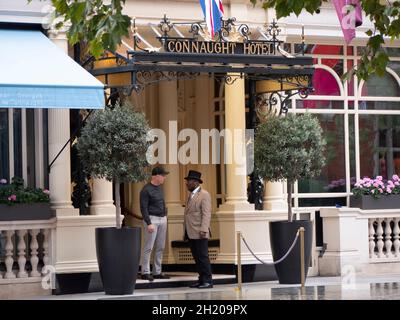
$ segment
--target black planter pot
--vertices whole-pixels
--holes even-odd
[[[138,272],[141,249],[141,229],[138,227],[131,228],[127,227],[119,229],[110,227],[108,228],[97,228],[95,233],[96,237],[96,251],[100,274],[103,283],[103,287],[106,294],[116,295],[133,294]]]
[[[271,248],[274,261],[277,261],[287,253],[295,238],[297,232],[300,227],[304,227],[305,229],[304,237],[305,251],[305,275],[307,275],[308,269],[310,264],[312,244],[312,222],[304,220],[295,220],[291,222],[285,221],[275,221],[269,223]],[[275,264],[275,268],[280,284],[301,284],[300,245],[300,237],[289,255],[282,262]]]

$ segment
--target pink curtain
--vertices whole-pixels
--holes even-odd
[[[314,70],[313,83],[314,91],[311,95],[339,95],[340,91],[335,78],[327,71],[319,68]],[[315,54],[340,55],[342,52],[342,46],[332,45],[315,45],[311,53]],[[319,108],[328,106],[330,102],[326,101],[305,100],[303,103],[303,108]],[[327,59],[322,59],[322,63],[327,66],[333,69],[338,64],[339,60],[334,58],[325,58]],[[317,59],[315,59],[313,63],[317,63]]]

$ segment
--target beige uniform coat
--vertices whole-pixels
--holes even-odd
[[[210,226],[211,214],[211,198],[209,193],[205,190],[200,188],[200,190],[190,200],[190,194],[185,208],[184,217],[184,226],[188,235],[189,239],[200,239],[200,231],[205,232],[208,239],[210,236],[209,230]]]

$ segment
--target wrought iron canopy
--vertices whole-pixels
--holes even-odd
[[[265,29],[258,29],[257,38],[251,40],[250,28],[244,24],[237,25],[235,18],[222,20],[222,28],[216,39],[212,40],[207,33],[204,22],[186,23],[172,23],[165,15],[160,23],[149,27],[155,34],[152,40],[156,39],[160,47],[156,47],[140,35],[134,21],[132,25],[133,48],[124,42],[128,49],[125,56],[116,53],[112,57],[108,54],[97,62],[114,59],[112,63],[87,63],[86,66],[94,76],[105,76],[106,85],[124,90],[127,95],[133,90],[140,91],[149,84],[165,80],[196,78],[200,74],[215,74],[228,84],[232,83],[239,77],[257,81],[262,80],[274,80],[281,84],[281,91],[285,91],[285,86],[290,88],[283,96],[292,96],[298,92],[304,98],[312,89],[312,78],[314,70],[312,58],[303,55],[293,56],[288,53],[281,47],[283,43],[278,38],[280,30],[275,21]],[[110,77],[120,74],[130,74],[130,83],[114,85],[109,81]],[[171,36],[172,33],[179,36]],[[304,34],[302,37],[304,45]]]

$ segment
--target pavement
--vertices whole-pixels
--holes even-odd
[[[215,301],[228,300],[400,300],[400,274],[395,274],[391,275],[367,275],[365,276],[357,275],[351,278],[345,277],[308,277],[304,289],[299,285],[282,285],[275,281],[244,283],[240,291],[237,284],[215,284],[213,288],[209,289],[202,289],[190,288],[186,286],[182,287],[159,288],[155,287],[151,288],[135,289],[132,295],[114,296],[116,295],[107,295],[103,292],[95,292],[79,294],[73,294],[29,297],[23,300],[129,300],[211,300]],[[156,281],[186,281],[195,280],[195,274],[183,274],[179,280],[179,276],[171,274],[173,280],[154,280]],[[220,275],[220,280],[229,275]],[[138,280],[140,283],[146,280]]]

